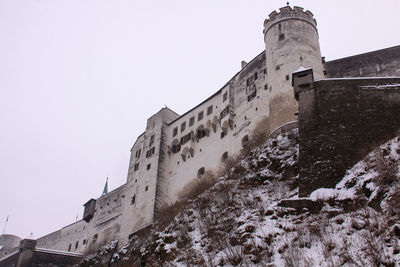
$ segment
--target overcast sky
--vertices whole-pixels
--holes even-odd
[[[204,0],[200,1],[110,0],[0,0],[0,235],[9,214],[7,233],[29,238],[31,231],[35,239],[69,224],[82,216],[83,204],[91,198],[99,197],[108,176],[110,191],[126,182],[130,151],[135,140],[145,129],[146,119],[166,105],[181,115],[219,89],[238,71],[242,60],[249,61],[263,50],[263,22],[270,12],[285,5],[287,1],[267,0]],[[330,60],[393,46],[400,45],[400,0],[329,1],[306,0],[289,3],[312,11],[318,22],[322,55]]]

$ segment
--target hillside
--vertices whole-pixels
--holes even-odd
[[[106,246],[82,262],[80,266],[163,266],[380,266],[395,266],[400,264],[399,247],[400,227],[399,219],[400,197],[400,176],[399,167],[400,141],[398,137],[380,146],[352,168],[334,189],[320,189],[313,192],[310,198],[297,199],[298,183],[297,165],[298,153],[298,137],[296,129],[267,141],[250,152],[233,166],[208,189],[203,193],[182,205],[183,209],[165,229],[161,230],[162,221],[151,230],[140,236],[134,236],[129,244],[121,248],[117,247],[115,242]]]

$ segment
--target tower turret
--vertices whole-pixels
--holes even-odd
[[[266,50],[266,60],[268,88],[270,91],[270,98],[269,102],[271,130],[291,121],[296,120],[297,103],[294,96],[291,78],[293,72],[297,70],[302,66],[313,70],[314,78],[319,79],[323,77],[323,66],[321,57],[317,27],[316,21],[310,11],[305,11],[300,7],[294,7],[287,6],[280,8],[280,12],[273,11],[264,22],[264,39]]]

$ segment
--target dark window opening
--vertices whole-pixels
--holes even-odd
[[[84,245],[86,244],[86,240],[85,238],[82,242],[83,246]]]
[[[258,72],[255,72],[254,75],[254,80],[257,80],[258,78]]]
[[[134,171],[137,171],[139,168],[139,163],[136,163],[134,166]]]
[[[136,151],[135,156],[137,158],[139,158],[141,154],[141,149],[140,149]]]
[[[284,33],[280,33],[282,34],[279,34],[279,41],[281,41],[285,39],[285,37]]]
[[[184,136],[182,138],[181,136],[180,143],[182,145],[186,143],[191,140],[192,134],[192,132],[189,133]]]
[[[221,111],[220,115],[220,119],[224,118],[225,116],[229,114],[229,106],[228,106],[223,110]]]
[[[201,111],[198,115],[198,121],[202,120],[204,115],[203,111]]]
[[[135,196],[136,195],[132,196],[131,201],[132,206],[135,202]]]
[[[241,143],[242,141],[242,147],[244,147],[248,144],[249,140],[249,139],[248,135],[245,135],[242,139]]]
[[[222,161],[226,160],[228,157],[228,152],[227,151],[223,153],[222,158],[221,156]]]
[[[148,191],[148,186],[146,186],[145,189],[145,191]]]
[[[204,137],[205,135],[206,137],[206,131],[204,129],[200,129],[198,130],[197,131],[197,135],[196,135],[198,139],[200,139]]]
[[[154,142],[154,135],[152,135],[150,139],[150,142],[149,147],[150,145],[151,147]]]
[[[96,242],[98,238],[98,234],[95,234],[93,237],[93,243],[95,243]]]
[[[281,28],[281,24],[278,24],[278,29],[280,32]]]
[[[191,117],[189,121],[189,126],[192,126],[194,123],[194,117]]]
[[[286,75],[286,79],[288,82],[290,78],[289,75]]]
[[[208,115],[212,114],[213,110],[213,106],[212,105],[208,107],[207,110],[207,115]]]
[[[227,134],[227,129],[223,129],[223,131],[221,133],[221,139],[225,137]]]
[[[186,126],[186,122],[182,122],[184,123],[181,123],[181,132],[183,132],[185,130]]]
[[[267,74],[267,69],[265,67],[263,70],[264,75],[265,74]]]
[[[151,164],[147,164],[147,170],[150,170],[151,168]]]
[[[200,178],[204,175],[205,171],[205,168],[203,167],[199,169],[197,174],[198,178]]]
[[[173,130],[173,137],[175,137],[177,135],[178,129],[176,126]]]
[[[68,252],[72,251],[71,250],[72,245],[70,243],[68,247]]]
[[[79,243],[79,241],[76,241],[75,247],[75,251],[78,247]]]
[[[252,94],[248,95],[248,99],[247,97],[248,102],[249,102],[255,98],[256,96],[256,90],[254,87],[254,90],[250,93]]]
[[[226,91],[223,95],[223,102],[227,100],[227,93]]]
[[[181,145],[179,144],[173,144],[172,147],[172,153],[176,153],[180,151],[181,147]]]
[[[155,152],[155,147],[152,148],[146,152],[146,158],[148,158],[152,156]]]

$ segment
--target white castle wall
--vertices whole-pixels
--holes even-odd
[[[88,222],[82,220],[37,240],[40,247],[84,253],[98,245],[118,239],[122,244],[127,242],[130,235],[152,224],[156,212],[164,206],[176,202],[185,185],[196,179],[202,179],[198,174],[201,167],[206,171],[216,171],[222,166],[222,156],[227,152],[229,156],[234,156],[241,152],[243,139],[248,138],[260,122],[269,123],[264,129],[266,135],[274,128],[295,118],[294,113],[297,109],[292,90],[291,83],[286,77],[301,66],[310,67],[316,66],[314,72],[317,77],[322,76],[322,66],[319,49],[316,25],[312,16],[298,8],[284,7],[280,13],[271,13],[270,18],[265,23],[265,36],[266,52],[260,54],[247,64],[224,86],[209,98],[181,116],[165,107],[148,119],[145,132],[138,137],[131,150],[127,179],[127,183],[96,200],[94,217]],[[196,132],[200,129],[205,129],[205,136],[199,139]],[[182,144],[180,139],[190,133],[194,134]],[[224,116],[220,115],[229,105],[229,111]],[[278,40],[281,33],[285,33],[285,40]],[[174,150],[175,144],[181,144],[179,151]],[[202,111],[203,117],[198,119]],[[208,112],[211,106],[213,111]]]

